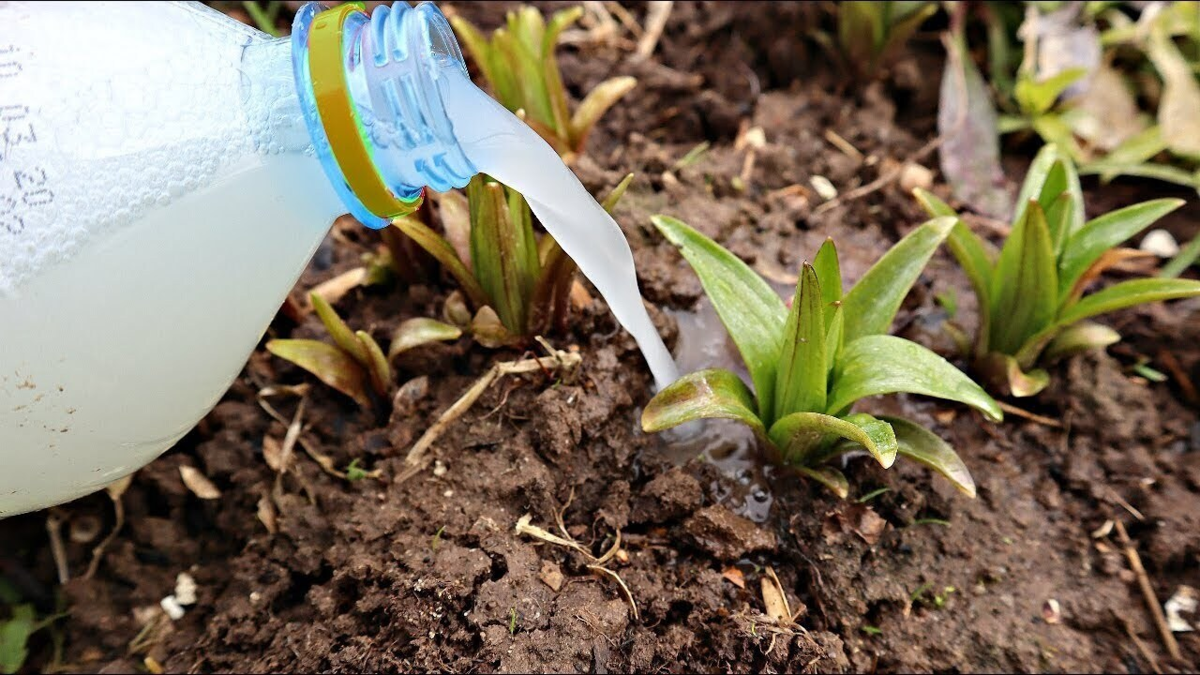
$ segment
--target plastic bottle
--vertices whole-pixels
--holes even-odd
[[[416,205],[424,185],[440,190],[463,186],[475,170],[458,147],[436,92],[440,76],[466,70],[449,25],[434,6],[379,8],[370,16],[345,6],[322,12],[314,3],[297,14],[291,38],[274,39],[196,3],[0,3],[0,518],[59,503],[101,488],[149,462],[187,433],[218,401],[242,367],[335,218],[348,210],[367,226],[380,227]]]

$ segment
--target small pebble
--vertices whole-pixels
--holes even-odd
[[[160,602],[160,606],[170,619],[175,620],[181,619],[185,614],[185,610],[174,595],[170,595],[163,598]]]
[[[820,175],[816,175],[809,179],[814,189],[822,199],[827,201],[836,198],[838,194],[836,187],[825,177]]]
[[[1175,256],[1179,253],[1180,248],[1174,237],[1167,231],[1163,229],[1156,229],[1147,233],[1144,237],[1140,246],[1140,250],[1151,253],[1161,258],[1170,258]]]
[[[194,578],[185,571],[177,575],[174,597],[175,597],[180,605],[187,606],[195,604],[197,600],[197,584]]]

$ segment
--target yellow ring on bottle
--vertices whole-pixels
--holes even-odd
[[[382,218],[392,219],[413,213],[423,202],[423,192],[414,199],[406,200],[397,197],[380,179],[359,129],[359,123],[349,96],[343,63],[342,42],[345,22],[354,13],[364,13],[358,3],[348,3],[317,14],[312,23],[309,35],[309,67],[311,83],[319,117],[329,142],[331,151],[350,189],[368,210]]]

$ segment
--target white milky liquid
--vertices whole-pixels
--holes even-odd
[[[618,320],[636,339],[660,390],[678,378],[677,368],[642,304],[632,254],[621,229],[586,190],[553,149],[528,126],[484,93],[463,74],[445,71],[448,76],[441,90],[449,118],[455,125],[455,133],[465,153],[478,170],[490,175],[521,193],[543,225],[603,296]]]

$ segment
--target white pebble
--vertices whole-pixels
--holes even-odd
[[[180,620],[185,614],[185,610],[174,595],[170,595],[165,597],[160,601],[160,605],[169,618],[173,620]]]
[[[1174,237],[1167,231],[1163,229],[1156,229],[1147,233],[1144,237],[1139,248],[1143,251],[1151,253],[1161,258],[1169,258],[1173,257],[1179,253],[1180,248]]]
[[[174,597],[178,600],[179,604],[185,606],[189,606],[195,604],[197,600],[196,592],[197,590],[197,583],[191,575],[185,572],[183,572],[177,575]]]

